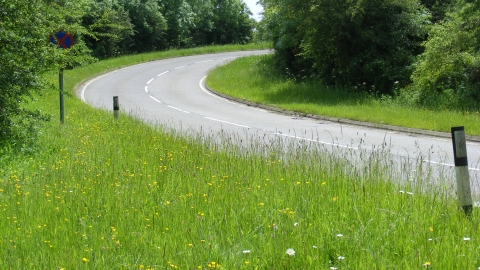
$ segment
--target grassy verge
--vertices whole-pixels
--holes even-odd
[[[384,155],[363,156],[362,161],[349,162],[348,153],[324,151],[292,151],[287,162],[282,157],[282,146],[267,146],[266,155],[258,155],[258,145],[244,151],[237,151],[233,137],[224,134],[227,145],[217,145],[202,134],[188,136],[148,126],[124,115],[116,122],[110,113],[94,110],[71,95],[66,97],[66,122],[62,127],[55,120],[44,126],[34,155],[17,159],[15,163],[0,163],[0,268],[5,269],[368,269],[417,269],[430,266],[440,269],[474,269],[480,266],[477,249],[480,244],[479,215],[475,210],[471,218],[465,218],[443,188],[432,188],[426,195],[415,182],[425,181],[417,171],[406,171],[412,181],[402,186],[395,184],[395,174]],[[58,92],[53,90],[47,92],[34,105],[53,116],[57,114]],[[65,79],[75,77],[77,81],[89,76],[87,71],[73,70]]]
[[[239,59],[228,65],[214,70],[207,79],[207,83],[211,88],[231,96],[302,113],[328,116],[383,124],[429,130],[449,132],[452,126],[465,126],[467,134],[480,136],[480,115],[479,111],[462,113],[450,111],[434,111],[406,106],[390,99],[375,99],[370,95],[349,92],[343,89],[324,86],[316,82],[298,83],[286,79],[271,69],[271,56],[257,56]]]

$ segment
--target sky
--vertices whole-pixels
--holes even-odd
[[[256,4],[258,0],[243,0],[243,2],[245,2],[253,14],[254,20],[255,18],[258,22],[260,20],[261,16],[259,13],[263,12],[263,8],[262,6],[258,4],[258,5]]]

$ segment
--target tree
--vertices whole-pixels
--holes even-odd
[[[433,26],[428,39],[425,43],[425,51],[420,55],[412,76],[413,84],[405,90],[415,93],[420,104],[425,105],[443,106],[469,109],[474,108],[478,109],[480,102],[480,7],[480,1],[470,1],[458,0],[455,5],[452,12],[447,14],[444,21]]]
[[[192,46],[204,45],[208,45],[212,43],[209,37],[214,30],[215,26],[213,10],[214,10],[213,4],[212,0],[187,0],[194,14],[193,25],[190,34],[191,39],[190,44]]]
[[[273,35],[274,46],[281,67],[299,76],[313,76],[320,77],[325,83],[351,86],[364,83],[371,89],[380,93],[389,93],[396,81],[405,84],[409,83],[410,71],[409,67],[415,60],[415,56],[422,51],[421,43],[426,35],[429,23],[429,12],[415,0],[327,0],[323,1],[313,0],[263,0],[266,18]]]
[[[132,47],[133,52],[142,52],[158,50],[167,48],[168,41],[167,43],[165,36],[165,32],[167,29],[167,22],[161,12],[161,8],[156,0],[119,0],[119,4],[122,5],[129,15],[131,22],[134,26],[135,35],[134,36],[134,41]]]
[[[128,12],[124,10],[123,6],[119,5],[116,1],[106,0],[97,0],[99,1],[90,0],[88,12],[82,17],[82,24],[90,30],[91,35],[85,37],[88,46],[92,51],[92,56],[99,58],[107,58],[124,54],[129,53],[133,43],[132,36],[135,34],[133,30],[134,26],[131,22]]]
[[[214,29],[207,40],[214,44],[229,44],[233,43],[240,44],[248,43],[253,37],[253,29],[255,25],[255,21],[250,18],[251,13],[246,4],[238,0],[213,0],[213,7]]]
[[[190,4],[184,0],[161,0],[161,7],[168,26],[166,31],[167,43],[169,47],[179,48],[180,47],[188,47],[192,42],[192,37],[189,35],[194,26],[195,15],[191,8]]]
[[[76,39],[77,44],[71,50],[62,50],[48,42],[48,37],[56,32],[61,30],[77,35],[86,33],[85,29],[78,24],[84,11],[84,1],[64,1],[30,0],[19,1],[9,0],[2,0],[0,4],[0,65],[1,69],[0,76],[0,146],[5,147],[6,145],[22,147],[29,141],[33,141],[37,120],[42,119],[41,112],[26,110],[22,104],[32,96],[32,92],[41,90],[45,87],[41,75],[49,70],[56,70],[67,65],[81,64],[91,59],[85,56],[88,50],[80,38]]]

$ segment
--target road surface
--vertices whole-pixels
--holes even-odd
[[[205,78],[209,70],[242,56],[268,53],[268,51],[248,51],[184,57],[150,62],[114,71],[100,76],[86,83],[79,88],[77,93],[83,101],[97,108],[112,110],[112,97],[118,95],[122,111],[132,114],[150,123],[164,125],[187,132],[207,132],[213,134],[234,134],[238,141],[250,141],[256,138],[267,140],[283,139],[311,145],[319,145],[333,149],[360,153],[364,151],[371,153],[381,149],[388,149],[391,156],[400,163],[409,163],[409,166],[399,166],[400,170],[410,170],[402,173],[406,179],[413,176],[418,165],[434,169],[434,175],[443,175],[450,179],[454,186],[454,168],[452,144],[451,139],[378,129],[313,119],[277,113],[230,101],[210,93],[204,85]],[[480,192],[479,178],[480,166],[480,144],[476,142],[467,142],[470,177],[475,195]]]

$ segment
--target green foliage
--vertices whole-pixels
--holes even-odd
[[[210,41],[215,44],[227,44],[231,43],[240,44],[244,44],[252,40],[253,33],[253,29],[256,21],[249,17],[251,13],[245,3],[238,0],[212,0],[214,7],[214,12],[213,10],[215,30],[210,35]]]
[[[9,142],[10,146],[21,148],[25,147],[25,142],[34,140],[35,123],[42,118],[38,110],[26,110],[21,105],[31,97],[31,91],[38,91],[44,88],[45,83],[40,76],[48,70],[56,70],[67,65],[77,65],[87,62],[92,59],[86,56],[87,50],[80,36],[86,32],[79,24],[78,20],[83,14],[84,1],[69,2],[29,0],[22,1],[4,0],[0,2],[0,65],[1,69],[0,76],[0,147],[4,146]],[[48,37],[59,31],[65,31],[75,35],[77,44],[71,50],[63,50],[48,42]]]
[[[86,37],[88,47],[92,49],[92,55],[98,58],[107,58],[119,55],[128,51],[132,43],[133,30],[134,26],[131,22],[128,12],[124,10],[124,7],[115,2],[107,0],[102,1],[91,1],[89,7],[88,11],[83,18],[82,24],[90,30],[91,35]]]
[[[425,52],[420,56],[412,77],[413,84],[405,90],[416,97],[417,102],[422,105],[434,107],[461,108],[465,110],[479,107],[480,101],[480,53],[480,11],[478,7],[478,0],[474,3],[467,3],[463,1],[458,1],[453,12],[448,14],[445,21],[432,27],[428,39],[425,43]]]
[[[337,119],[347,119],[380,124],[446,132],[450,132],[452,126],[465,126],[468,135],[480,136],[480,109],[463,112],[447,110],[433,110],[411,106],[412,101],[406,99],[402,96],[389,96],[385,95],[378,97],[365,90],[366,86],[361,86],[354,92],[352,88],[337,86],[328,86],[319,80],[293,80],[283,75],[279,70],[272,68],[275,62],[273,55],[255,56],[238,59],[209,73],[206,82],[211,89],[226,95],[256,103],[295,112],[300,115],[312,115],[320,117],[331,117],[337,121]]]
[[[421,0],[421,3],[430,11],[432,15],[432,20],[431,18],[432,23],[436,23],[442,21],[444,18],[446,14],[450,9],[451,5],[457,1],[455,0]]]
[[[192,41],[192,37],[189,35],[192,30],[195,26],[194,22],[195,18],[195,15],[189,3],[184,0],[162,0],[162,10],[167,22],[168,28],[166,32],[166,36],[168,39],[167,43],[169,47],[177,48],[178,47],[185,47],[190,45]]]
[[[283,63],[283,67],[300,76],[311,75],[319,76],[328,84],[355,85],[365,83],[377,92],[387,93],[392,89],[394,82],[399,81],[404,84],[408,83],[410,74],[409,66],[415,61],[414,56],[421,52],[421,42],[426,34],[429,21],[429,12],[415,0],[396,1],[373,0],[351,1],[341,0],[317,1],[311,0],[307,1],[289,0],[276,1],[264,0],[264,5],[267,10],[266,16],[273,34],[277,56]]]
[[[87,39],[89,47],[93,50],[94,57],[104,58],[131,53],[177,48],[185,48],[204,45],[217,44],[244,44],[253,38],[254,20],[248,16],[252,14],[241,0],[135,0],[131,1],[123,0],[87,0],[90,8],[83,18],[83,25],[93,33]]]
[[[72,96],[66,96],[68,122],[61,128],[53,122],[42,127],[43,134],[37,142],[38,152],[33,156],[17,157],[18,163],[4,163],[0,154],[0,227],[2,235],[0,249],[0,269],[292,269],[476,269],[479,265],[477,249],[480,244],[479,215],[478,207],[468,219],[458,209],[456,201],[448,194],[451,186],[448,181],[433,185],[428,175],[430,167],[420,160],[416,166],[401,166],[398,175],[387,150],[362,151],[358,159],[352,160],[352,151],[329,147],[324,151],[305,151],[306,143],[288,145],[289,154],[284,156],[285,146],[261,141],[247,149],[237,150],[238,138],[223,132],[214,138],[201,134],[187,138],[180,134],[150,127],[122,114],[116,122],[110,113],[96,110]],[[68,92],[72,91],[75,83],[106,69],[136,62],[196,53],[199,49],[114,58],[71,71]],[[36,106],[50,114],[56,114],[56,91],[48,91]],[[221,46],[201,49],[211,52],[225,49]],[[295,249],[295,256],[289,256],[285,251]],[[398,178],[411,180],[394,183]]]
[[[166,48],[166,42],[164,37],[167,26],[167,22],[156,0],[119,0],[119,2],[124,8],[128,12],[131,22],[134,26],[135,35],[133,36],[133,40],[131,48],[132,52],[142,52],[158,50]]]

